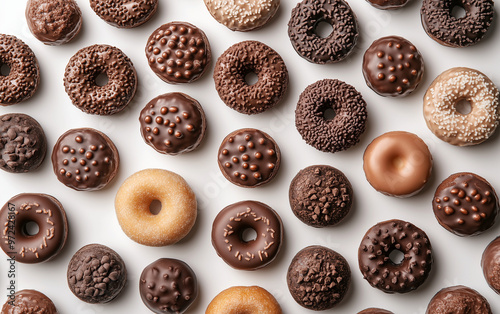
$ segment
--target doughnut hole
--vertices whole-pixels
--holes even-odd
[[[248,86],[251,86],[257,83],[259,79],[257,74],[253,71],[250,71],[244,76],[244,80]]]
[[[465,99],[461,99],[457,101],[455,105],[455,108],[457,112],[463,115],[468,115],[472,110],[472,106],[469,100]]]
[[[314,28],[314,33],[321,38],[326,38],[330,36],[332,34],[333,30],[333,26],[330,22],[323,19],[320,19],[315,23]]]
[[[27,221],[23,226],[22,228],[23,232],[26,236],[34,236],[38,234],[40,229],[38,224],[36,222],[32,221]]]
[[[335,110],[332,108],[327,108],[323,113],[323,118],[328,121],[333,120],[335,118],[336,114]]]
[[[162,209],[162,204],[159,200],[153,199],[149,206],[149,210],[152,215],[158,215]]]
[[[95,84],[100,87],[102,87],[108,84],[109,80],[109,79],[108,75],[104,72],[101,72],[96,76],[95,80]]]
[[[463,7],[459,5],[455,5],[452,9],[451,12],[451,16],[452,16],[457,19],[460,19],[465,17],[466,16],[466,12],[464,8]]]
[[[257,238],[257,234],[256,230],[250,227],[247,227],[243,229],[240,236],[242,241],[247,243],[250,242],[255,241]]]
[[[404,253],[396,248],[389,253],[389,258],[394,265],[401,265],[401,264],[404,260]]]
[[[0,76],[7,76],[9,75],[11,70],[9,65],[4,63],[1,63],[0,61]]]
[[[400,156],[395,156],[392,160],[392,164],[393,166],[396,171],[400,171],[405,168],[406,163],[404,159]]]

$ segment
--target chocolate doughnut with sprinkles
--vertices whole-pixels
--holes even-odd
[[[158,0],[90,0],[90,6],[98,16],[110,25],[120,28],[131,28],[139,26],[145,23],[157,12]]]

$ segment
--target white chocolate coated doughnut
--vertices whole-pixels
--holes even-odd
[[[211,301],[206,310],[205,314],[234,314],[238,313],[253,314],[281,314],[282,312],[281,307],[272,294],[271,294],[266,290],[258,286],[233,286],[221,292]]]

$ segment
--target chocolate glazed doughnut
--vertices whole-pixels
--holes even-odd
[[[157,10],[158,0],[90,0],[91,7],[97,15],[107,23],[118,28],[131,28],[139,26],[148,21],[154,14]]]

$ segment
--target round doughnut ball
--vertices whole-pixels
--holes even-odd
[[[366,103],[360,93],[352,86],[342,81],[334,79],[324,79],[310,85],[302,92],[299,98],[295,112],[295,124],[298,131],[306,143],[321,151],[334,153],[345,150],[358,143],[361,135],[365,130],[367,115]],[[335,115],[332,119],[326,117],[325,115],[332,110]]]
[[[272,294],[271,294],[266,290],[258,286],[233,286],[221,292],[211,301],[204,314],[238,313],[253,314],[282,314],[282,310],[279,304]]]
[[[427,307],[426,314],[443,314],[447,313],[462,314],[492,314],[490,306],[487,300],[480,294],[476,291],[468,287],[459,285],[460,286],[455,286],[444,288],[434,295]]]
[[[438,138],[453,145],[460,146],[467,146],[479,144],[487,140],[495,131],[499,123],[500,116],[499,97],[499,90],[487,76],[477,70],[461,67],[457,67],[448,70],[439,75],[429,87],[424,97],[423,113],[428,127]],[[457,110],[457,106],[462,101],[467,101],[472,111],[468,113],[463,113]]]
[[[29,46],[15,36],[0,34],[0,68],[7,68],[9,73],[0,72],[0,105],[5,106],[15,104],[28,99],[32,97],[38,87],[40,79],[39,68],[38,62],[35,55]]]
[[[367,0],[371,5],[379,9],[385,10],[392,9],[397,9],[401,8],[406,5],[409,1],[410,0]]]
[[[115,27],[122,28],[131,28],[139,26],[148,21],[154,14],[157,10],[158,0],[136,0],[132,1],[126,0],[90,0],[90,5],[96,14],[107,23]]]
[[[358,314],[395,314],[392,312],[384,309],[376,308],[369,308],[362,311],[358,312]]]
[[[119,224],[126,235],[134,241],[143,245],[159,247],[176,243],[187,235],[194,225],[197,215],[197,204],[195,194],[185,180],[178,174],[163,169],[145,169],[134,174],[127,178],[120,187],[115,198],[115,209]],[[152,205],[154,201],[161,202],[160,212],[152,211]]]
[[[12,294],[13,299],[9,297],[9,298],[3,306],[1,314],[17,314],[24,313],[57,314],[59,313],[51,299],[44,294],[36,290],[25,289],[18,291],[13,295]]]
[[[498,237],[490,242],[482,254],[481,265],[485,279],[489,286],[498,294],[500,294],[500,237]]]

